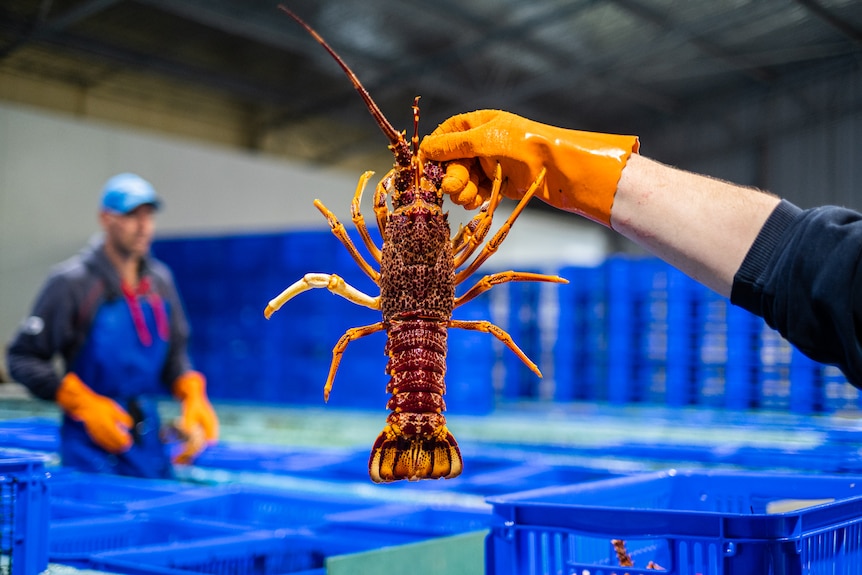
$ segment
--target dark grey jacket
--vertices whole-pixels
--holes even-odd
[[[763,317],[765,322],[812,359],[839,367],[854,386],[862,389],[862,214],[851,210],[832,206],[803,210],[783,200],[768,219],[734,278],[731,302]]]
[[[122,297],[119,276],[105,254],[102,241],[98,238],[91,242],[78,254],[54,267],[37,297],[32,312],[20,325],[7,351],[8,366],[11,377],[24,385],[38,398],[53,400],[60,382],[53,360],[59,353],[65,364],[67,372],[88,336],[92,320],[101,304]],[[187,353],[189,327],[170,271],[162,262],[150,257],[143,261],[141,274],[149,278],[154,290],[175,310],[170,314],[170,347],[161,378],[168,392],[177,376],[192,368]]]

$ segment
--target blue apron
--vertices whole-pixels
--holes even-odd
[[[161,381],[161,375],[169,349],[166,304],[156,294],[145,297],[126,292],[126,296],[102,304],[94,317],[88,338],[74,362],[72,370],[95,392],[113,399],[131,415],[136,424],[130,431],[134,440],[133,446],[125,453],[114,455],[103,450],[91,440],[82,423],[64,414],[61,430],[61,455],[63,464],[84,471],[152,478],[172,478],[173,474],[169,453],[160,438],[160,424],[157,409],[157,396],[165,393],[165,388]]]

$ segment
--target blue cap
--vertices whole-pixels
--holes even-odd
[[[124,173],[113,176],[105,184],[102,191],[101,209],[123,214],[127,214],[141,205],[148,204],[153,205],[157,210],[161,205],[161,201],[151,184],[136,174],[128,173]]]

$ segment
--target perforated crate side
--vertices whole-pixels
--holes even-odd
[[[380,544],[372,537],[348,539],[321,535],[280,530],[248,532],[238,535],[191,542],[143,547],[121,551],[100,553],[92,556],[92,562],[95,568],[107,571],[116,571],[132,575],[187,575],[195,573],[242,575],[295,575],[308,572],[314,573],[323,568],[326,557],[371,549]]]
[[[46,473],[43,459],[37,456],[19,453],[12,450],[0,450],[0,572],[12,575],[28,575],[41,572],[47,568],[48,559],[47,534],[49,518],[48,473]]]
[[[325,524],[329,514],[372,507],[377,503],[354,498],[305,494],[301,495],[284,490],[230,485],[222,487],[196,489],[153,500],[128,505],[129,512],[144,512],[154,516],[179,517],[259,529],[293,529],[303,527],[312,527]]]
[[[714,472],[672,473],[651,474],[574,486],[543,489],[490,499],[495,511],[495,522],[486,541],[488,575],[525,573],[544,574],[588,572],[592,575],[608,575],[619,569],[611,539],[625,539],[630,553],[636,558],[635,568],[625,568],[628,573],[656,573],[645,569],[647,561],[655,561],[670,575],[822,575],[838,573],[862,573],[862,477]],[[637,502],[638,492],[645,496]]]
[[[102,552],[151,545],[199,540],[241,532],[242,528],[223,525],[216,525],[179,518],[162,518],[139,515],[125,514],[118,516],[109,516],[71,520],[53,521],[50,526],[49,535],[50,546],[49,559],[57,563],[87,562],[92,555]]]
[[[467,508],[452,506],[417,506],[390,504],[371,508],[334,514],[327,517],[330,525],[388,532],[410,533],[429,537],[465,533],[487,529],[493,517],[489,508]]]

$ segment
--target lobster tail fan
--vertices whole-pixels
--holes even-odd
[[[279,5],[278,8],[284,12],[302,26],[333,58],[344,71],[353,84],[356,90],[360,95],[374,118],[393,146],[403,141],[403,137],[401,133],[396,130],[387,119],[354,73],[338,55],[316,31],[284,5]]]
[[[435,435],[428,437],[407,437],[388,425],[374,443],[369,461],[369,474],[374,483],[383,483],[401,480],[444,479],[454,478],[461,474],[463,466],[460,450],[455,439],[445,426],[441,427]]]

